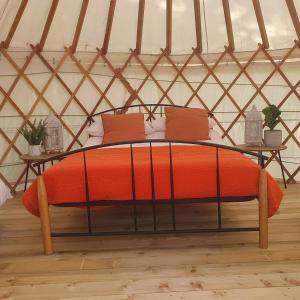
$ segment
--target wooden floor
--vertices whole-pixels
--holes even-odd
[[[39,221],[24,209],[18,197],[8,201],[0,210],[0,299],[54,299],[153,300],[160,299],[207,300],[214,299],[233,300],[248,299],[255,300],[300,299],[300,185],[289,185],[278,214],[270,220],[270,245],[268,250],[258,249],[258,232],[155,236],[130,236],[67,238],[54,238],[56,254],[49,256],[42,255]],[[225,224],[232,226],[245,225],[255,225],[257,220],[257,202],[225,205],[223,217]],[[86,222],[84,210],[75,209],[54,208],[51,213],[52,220],[55,224],[55,230],[69,230],[72,226],[80,230]],[[213,204],[202,206],[186,207],[178,211],[181,226],[195,222],[199,227],[215,221]],[[121,209],[107,208],[93,213],[96,223],[104,228],[114,228],[129,226],[127,212]],[[146,211],[140,211],[140,225],[146,227],[151,225],[151,220]],[[168,226],[169,214],[163,210],[159,214],[160,227]]]

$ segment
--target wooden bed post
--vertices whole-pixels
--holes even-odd
[[[267,173],[265,169],[260,170],[259,187],[259,195],[258,199],[259,205],[259,247],[263,249],[267,249],[268,247],[268,204],[267,193],[268,195],[267,188]]]
[[[43,177],[41,175],[37,177],[37,181],[38,201],[39,211],[40,215],[40,219],[42,234],[44,250],[44,254],[46,255],[50,255],[54,253],[51,235],[51,230],[48,205],[47,194]]]

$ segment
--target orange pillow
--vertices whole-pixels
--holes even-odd
[[[129,141],[144,140],[145,138],[144,119],[144,115],[141,113],[130,113],[128,114],[113,115],[111,114],[104,114],[101,116],[104,130],[103,143],[115,143],[125,141]]]
[[[189,141],[206,140],[210,140],[209,133],[208,117],[208,113],[205,109],[193,108],[185,108],[169,107],[165,107],[166,123],[166,139],[173,140],[185,140]]]

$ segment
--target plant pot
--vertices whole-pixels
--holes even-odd
[[[264,133],[264,144],[269,147],[277,147],[281,145],[282,143],[282,131],[280,130],[265,130]]]
[[[28,150],[28,154],[31,156],[40,156],[41,154],[41,146],[39,145],[29,145]]]

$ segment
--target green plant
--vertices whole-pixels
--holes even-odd
[[[46,132],[45,131],[45,125],[43,121],[41,120],[39,121],[37,125],[36,124],[36,120],[34,120],[32,127],[29,127],[27,124],[20,130],[19,131],[24,137],[30,145],[40,145],[45,136]]]
[[[279,108],[274,105],[270,105],[262,110],[262,111],[265,116],[265,125],[271,129],[269,130],[274,130],[275,126],[280,122],[279,117],[281,114],[281,112]]]

